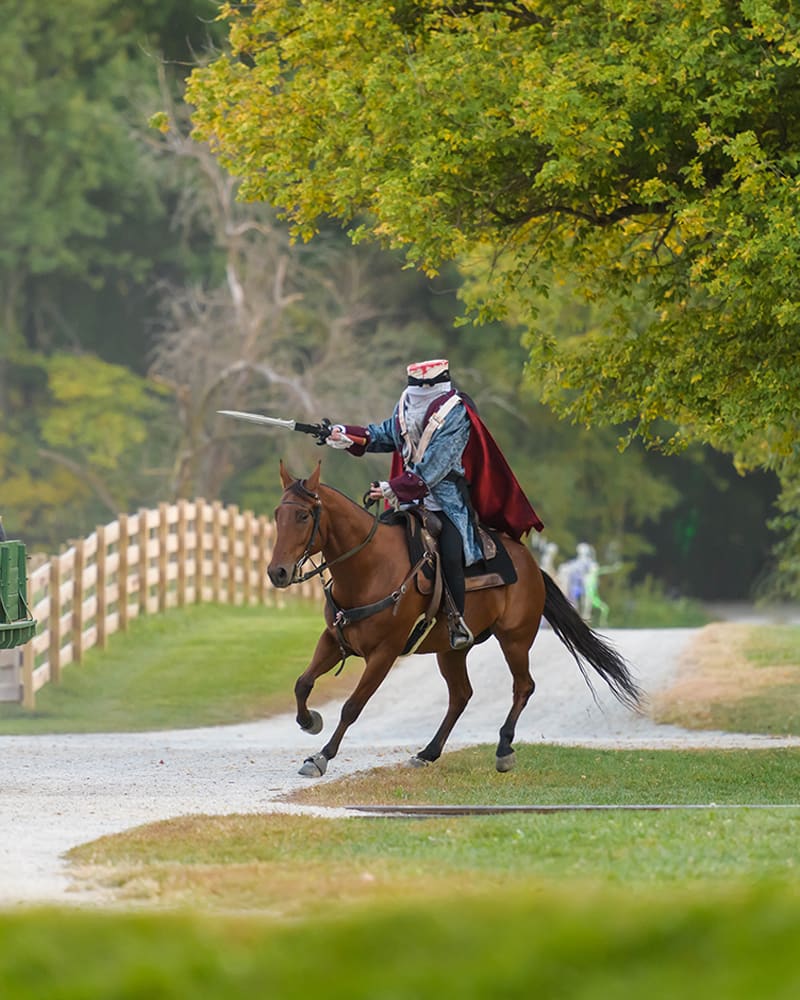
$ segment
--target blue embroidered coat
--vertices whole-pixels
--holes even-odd
[[[442,425],[434,434],[420,461],[405,466],[403,475],[392,479],[390,484],[401,503],[423,498],[428,493],[434,502],[450,519],[461,533],[466,565],[470,565],[483,558],[483,552],[469,511],[456,483],[447,477],[449,473],[464,476],[462,457],[470,435],[471,422],[463,404],[459,404],[447,414]],[[396,406],[392,417],[378,424],[366,425],[369,439],[365,451],[402,453],[404,441],[401,434],[398,407]]]

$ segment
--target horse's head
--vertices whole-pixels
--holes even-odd
[[[310,477],[302,481],[292,476],[281,461],[280,472],[284,493],[275,512],[276,538],[271,560],[267,571],[272,584],[279,588],[286,588],[300,576],[303,565],[309,557],[320,551],[321,545],[319,526],[321,511],[321,502],[317,490],[319,485],[321,462]]]

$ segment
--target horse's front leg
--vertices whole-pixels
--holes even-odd
[[[336,756],[345,732],[355,722],[369,699],[375,692],[387,675],[396,658],[396,650],[389,654],[376,652],[367,657],[365,669],[354,691],[343,704],[339,723],[331,738],[321,751],[306,760],[299,773],[311,777],[319,777],[325,774],[328,762]]]
[[[309,666],[297,680],[295,686],[295,694],[297,706],[297,722],[301,729],[312,734],[321,732],[323,725],[322,717],[319,712],[308,709],[307,701],[317,679],[332,669],[341,659],[342,654],[337,641],[329,631],[325,630],[319,639]]]

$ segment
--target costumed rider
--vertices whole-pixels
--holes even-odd
[[[503,532],[517,540],[532,528],[544,528],[499,448],[480,419],[471,401],[458,393],[451,383],[448,360],[438,359],[410,364],[407,368],[407,385],[389,419],[365,426],[336,424],[326,443],[360,457],[365,452],[393,452],[390,479],[373,483],[368,495],[374,499],[384,499],[395,508],[421,503],[436,514],[442,523],[439,545],[443,576],[449,596],[448,621],[451,648],[458,649],[469,647],[475,639],[465,620],[465,568],[485,558],[476,522]],[[364,446],[353,439],[366,439]]]

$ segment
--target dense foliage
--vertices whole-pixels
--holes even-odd
[[[156,282],[165,273],[188,278],[194,263],[179,232],[172,230],[173,210],[180,191],[175,179],[161,169],[139,138],[160,98],[157,82],[158,56],[186,61],[194,47],[205,47],[215,7],[213,0],[145,0],[137,3],[108,0],[71,0],[57,5],[0,0],[5,39],[0,56],[0,231],[0,404],[5,418],[0,429],[0,502],[9,530],[38,545],[54,546],[117,512],[160,497],[159,468],[167,461],[169,436],[153,433],[169,412],[162,391],[144,379],[152,332]]]
[[[300,435],[263,434],[216,417],[216,408],[259,408],[300,418],[380,419],[389,413],[410,355],[442,354],[450,357],[460,385],[474,396],[566,559],[582,539],[595,543],[602,558],[609,546],[631,566],[656,544],[647,569],[679,589],[711,595],[722,586],[743,595],[765,559],[766,511],[774,487],[742,480],[698,449],[689,458],[660,462],[636,445],[618,455],[619,426],[589,430],[558,420],[538,399],[554,385],[555,359],[572,349],[575,332],[598,338],[615,309],[612,295],[586,305],[579,273],[560,276],[547,302],[537,302],[542,323],[558,342],[522,375],[529,354],[520,341],[532,315],[522,284],[504,293],[510,258],[500,256],[491,274],[492,248],[476,238],[473,252],[431,277],[403,267],[403,249],[417,250],[383,228],[393,251],[365,241],[354,248],[324,207],[315,240],[293,243],[273,208],[237,198],[239,185],[201,143],[189,141],[181,98],[183,76],[229,30],[214,0],[70,0],[52,9],[33,0],[0,0],[7,41],[0,56],[0,134],[6,154],[0,161],[0,378],[0,511],[10,532],[49,550],[126,510],[182,495],[205,494],[269,513],[278,495],[277,458],[284,456],[301,472],[324,456],[326,479],[355,496],[386,468],[381,462],[322,452]],[[375,4],[279,4],[282,18],[307,13],[296,46],[319,70],[320,105],[292,115],[286,141],[313,127],[319,144],[306,183],[321,199],[334,189],[353,203],[353,226],[371,224],[348,189],[356,177],[346,144],[362,113],[336,96],[322,70],[341,56],[342,86],[360,87],[353,45],[375,48],[365,18],[382,34],[386,12]],[[418,62],[424,49],[460,41],[466,61],[472,17],[485,18],[487,52],[500,40],[503,4],[451,5],[452,24],[441,22],[444,6],[396,5],[393,31],[420,36],[404,62],[418,74],[419,107],[429,104]],[[427,182],[421,151],[412,162],[396,143],[395,206],[456,235],[452,221],[436,215],[435,190],[457,192],[459,182],[430,136]],[[460,296],[478,300],[502,297],[506,318],[455,328]],[[441,123],[479,111],[482,88],[454,63],[465,87],[448,111],[431,104]],[[244,135],[269,140],[277,106],[256,127],[247,116],[259,107],[255,96],[236,110]],[[314,53],[312,15],[336,15],[341,37]],[[397,105],[384,124],[400,131],[411,110],[405,70],[397,76]],[[210,64],[210,81],[257,68],[259,58]],[[364,163],[390,152],[386,133],[365,133]],[[737,556],[727,551],[733,511],[747,507],[747,530],[734,539]],[[327,123],[339,133],[330,160],[334,181],[321,177]],[[395,86],[369,80],[371,109]],[[146,127],[156,109],[164,109],[165,135]],[[283,63],[300,87],[306,71]],[[490,74],[485,85],[495,92],[504,80]],[[489,159],[510,155],[499,143]],[[260,17],[266,5],[240,8]]]
[[[222,6],[235,52],[194,73],[190,88],[198,135],[212,141],[227,165],[244,179],[244,195],[278,204],[303,238],[311,236],[324,216],[333,215],[352,225],[356,239],[369,234],[405,251],[410,261],[432,272],[446,259],[467,258],[488,280],[477,280],[473,303],[483,317],[506,316],[510,308],[530,326],[532,358],[549,400],[580,422],[626,422],[631,431],[675,448],[697,439],[735,453],[741,465],[774,469],[783,477],[785,506],[796,514],[797,334],[800,321],[798,178],[800,19],[789,2],[711,0],[696,4],[600,0],[578,5],[529,0],[468,3],[365,0],[356,7],[341,0],[259,1]],[[577,296],[609,305],[596,329],[557,331],[536,326],[536,309],[554,274],[571,275]]]

